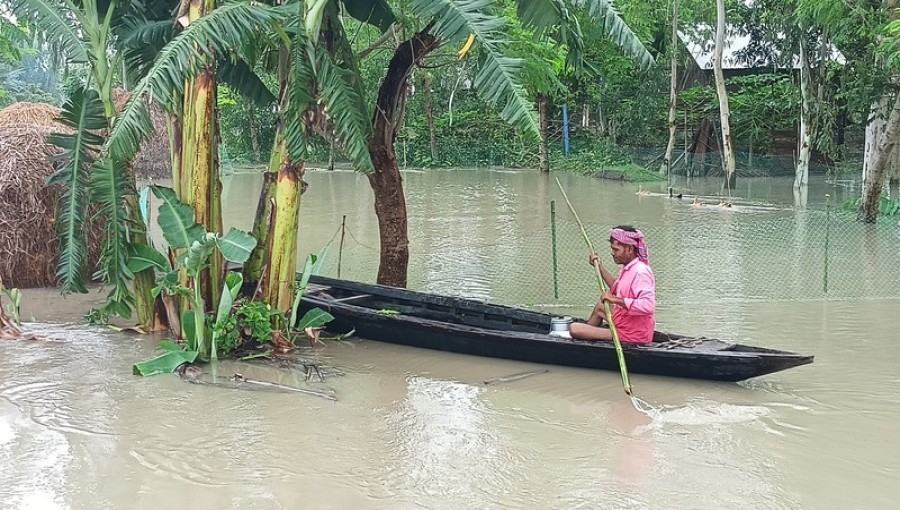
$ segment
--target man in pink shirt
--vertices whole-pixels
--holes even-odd
[[[613,319],[620,341],[641,344],[652,343],[655,326],[655,277],[648,263],[648,252],[642,232],[630,226],[620,226],[612,229],[609,239],[612,257],[615,263],[624,266],[616,279],[605,267],[595,252],[590,255],[589,261],[590,265],[599,264],[601,275],[609,288],[602,296],[586,323],[572,323],[569,331],[573,338],[583,340],[613,340],[609,328],[600,326],[606,320],[604,302],[608,302],[612,308]]]

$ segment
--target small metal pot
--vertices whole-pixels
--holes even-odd
[[[549,334],[555,336],[570,338],[570,326],[573,322],[572,318],[568,316],[562,317],[555,317],[551,319],[551,326]]]

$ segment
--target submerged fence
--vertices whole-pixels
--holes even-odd
[[[642,227],[650,250],[650,263],[656,275],[658,300],[664,303],[702,306],[706,303],[900,298],[900,227],[895,220],[865,226],[845,212],[830,209],[799,211],[762,217],[750,214],[728,221],[676,221]],[[409,288],[469,297],[522,306],[585,307],[597,301],[597,284],[588,263],[588,253],[577,225],[558,203],[551,220],[542,228],[515,232],[504,238],[490,238],[470,232],[449,233],[446,239],[420,239],[411,231]],[[361,243],[352,229],[347,228],[335,234],[343,233],[342,247],[334,240],[320,272],[327,275],[370,282],[375,278],[378,260],[377,243]],[[608,225],[587,223],[585,228],[608,268],[612,263],[608,253]]]

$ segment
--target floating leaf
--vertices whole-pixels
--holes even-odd
[[[155,358],[135,364],[133,367],[133,374],[145,377],[165,373],[171,373],[175,371],[177,367],[185,363],[191,363],[195,361],[198,355],[198,351],[187,351],[177,350],[175,351],[169,351]]]

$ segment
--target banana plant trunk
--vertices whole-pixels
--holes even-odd
[[[263,302],[286,313],[293,304],[293,283],[296,279],[297,263],[297,247],[300,207],[302,191],[303,162],[294,162],[286,152],[284,136],[277,141],[279,148],[274,152],[282,157],[277,172],[267,172],[267,182],[274,180],[270,183],[268,191],[272,197],[266,217],[269,225],[266,240],[266,251],[268,256],[265,262],[266,270],[261,279],[260,291]]]
[[[284,134],[280,124],[276,132],[275,142],[267,169],[263,176],[263,183],[257,207],[252,234],[257,241],[257,245],[247,262],[244,271],[244,279],[248,282],[259,282],[263,276],[269,255],[269,242],[270,228],[273,210],[278,172],[284,157]]]
[[[203,226],[209,232],[222,234],[221,187],[218,172],[217,120],[216,115],[216,79],[214,62],[208,61],[198,76],[187,83],[185,90],[182,123],[181,165],[175,187],[179,199],[193,207],[197,223]],[[224,262],[219,252],[215,251],[207,268],[201,274],[200,281],[194,283],[200,286],[204,302],[209,309],[218,303],[222,285]],[[215,4],[214,0],[191,0],[188,11],[189,22],[194,22],[212,10]]]
[[[291,76],[290,51],[283,47],[279,53],[279,108],[280,116],[272,152],[260,195],[252,234],[257,240],[257,244],[245,266],[244,280],[248,282],[258,282],[261,300],[286,313],[293,303],[293,283],[296,279],[299,215],[303,185],[304,163],[293,160],[288,152],[285,131],[285,113],[289,111],[288,94]]]
[[[374,205],[379,227],[380,239],[380,258],[377,280],[379,284],[406,288],[409,257],[407,211],[402,181],[394,146],[398,128],[402,118],[409,77],[416,64],[438,46],[439,42],[434,36],[424,30],[415,34],[410,40],[401,42],[395,51],[379,89],[373,121],[373,133],[368,143],[368,147],[374,169],[368,176],[374,195]]]

